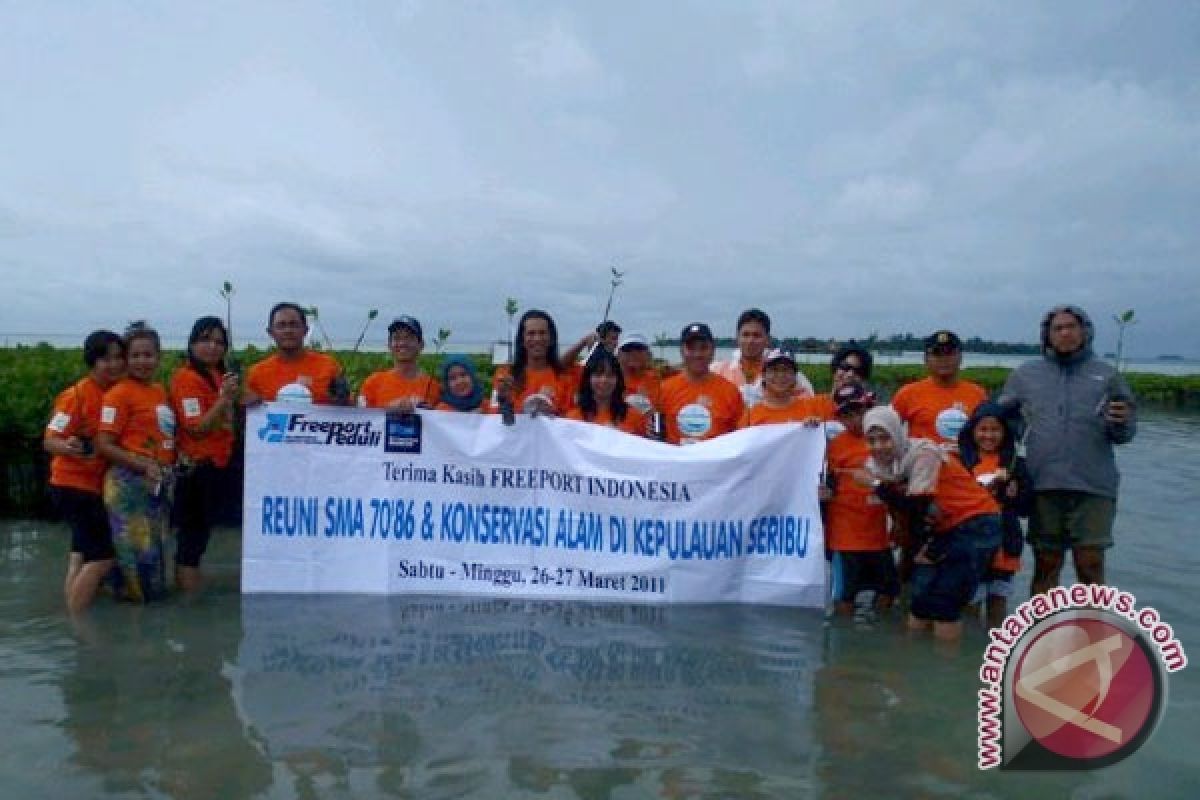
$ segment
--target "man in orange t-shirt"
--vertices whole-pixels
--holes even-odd
[[[862,590],[874,590],[876,608],[889,608],[900,591],[898,575],[889,539],[887,507],[872,490],[854,480],[855,473],[865,468],[870,455],[862,424],[865,411],[873,405],[873,396],[858,383],[848,383],[835,390],[832,400],[842,432],[829,441],[826,453],[828,479],[820,494],[824,504],[826,545],[831,555],[831,589],[835,611],[840,614],[854,614],[856,597]]]
[[[492,413],[500,413],[504,404],[511,402],[514,412],[564,415],[574,404],[576,384],[569,369],[559,360],[557,327],[548,313],[530,308],[519,321],[515,341],[513,366],[499,366],[494,375],[494,393],[487,410]]]
[[[411,412],[418,408],[433,408],[441,397],[441,387],[438,381],[420,370],[418,360],[423,348],[423,332],[420,322],[411,316],[399,316],[388,326],[389,348],[392,354],[394,365],[392,369],[374,372],[365,379],[359,393],[358,405],[362,407],[381,408],[403,412]]]
[[[661,381],[653,366],[648,341],[642,334],[630,333],[621,337],[616,353],[621,366],[625,385],[625,401],[645,416],[661,408]]]
[[[693,323],[684,327],[681,334],[681,350],[684,368],[682,372],[664,381],[661,388],[662,404],[667,441],[676,444],[690,444],[716,437],[735,429],[744,411],[744,405],[740,391],[729,381],[710,372],[715,349],[715,342],[709,325],[702,323]]]
[[[892,406],[907,425],[909,437],[929,439],[949,450],[957,449],[957,436],[976,407],[987,399],[987,392],[977,384],[959,377],[962,360],[962,342],[953,331],[940,330],[925,339],[925,359],[928,377],[901,387],[892,398]]]
[[[294,303],[282,302],[274,306],[269,315],[267,331],[277,345],[278,352],[255,364],[249,370],[242,402],[247,405],[284,399],[291,401],[323,404],[346,405],[350,393],[340,366],[332,356],[309,350],[303,345],[308,329],[305,313],[302,307]]]

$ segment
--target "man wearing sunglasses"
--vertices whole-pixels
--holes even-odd
[[[976,407],[987,399],[986,391],[977,384],[959,377],[962,360],[962,341],[953,331],[938,330],[925,339],[925,363],[928,377],[901,387],[893,397],[892,406],[907,425],[909,438],[923,438],[934,442],[949,450],[956,448],[957,436]]]

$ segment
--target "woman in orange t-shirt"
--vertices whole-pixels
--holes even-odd
[[[761,378],[762,396],[758,403],[747,408],[741,418],[737,428],[744,428],[760,425],[793,422],[802,422],[815,426],[823,420],[815,407],[813,395],[801,396],[796,394],[798,367],[795,357],[790,351],[777,348],[766,352],[763,359],[763,369]]]
[[[615,355],[603,347],[596,347],[584,366],[579,389],[578,404],[567,413],[566,418],[613,427],[626,433],[637,435],[646,435],[646,419],[643,414],[629,405],[625,400],[625,389],[621,366]]]
[[[80,612],[92,603],[100,585],[115,563],[110,525],[102,496],[104,474],[107,464],[95,453],[94,440],[100,425],[103,394],[125,374],[125,342],[112,331],[101,330],[91,333],[84,342],[84,360],[89,369],[88,375],[59,394],[54,403],[54,412],[44,432],[43,447],[51,455],[50,490],[56,508],[71,530],[72,538],[64,587],[66,605],[71,613]]]
[[[1001,538],[1000,508],[994,499],[957,460],[950,458],[937,444],[925,439],[908,439],[900,416],[888,405],[867,410],[863,425],[872,456],[861,477],[885,503],[917,520],[929,520],[932,533],[919,544],[913,563],[910,628],[932,628],[937,638],[956,639],[962,635],[961,611],[973,598],[982,576],[986,574]]]
[[[186,591],[198,590],[202,583],[200,562],[206,550],[216,510],[220,508],[228,482],[228,468],[234,445],[234,408],[239,386],[238,375],[226,370],[225,357],[228,346],[227,330],[219,317],[207,316],[195,321],[187,345],[187,363],[174,372],[170,381],[171,405],[179,423],[178,446],[181,468],[175,491],[176,516],[178,524],[175,577],[177,586]]]
[[[488,410],[494,413],[502,413],[506,406],[516,413],[546,414],[563,415],[574,405],[575,385],[569,370],[561,364],[558,354],[558,333],[553,319],[544,311],[531,309],[521,317],[516,335],[512,368],[500,367],[495,372],[493,397]]]
[[[169,531],[171,490],[173,479],[175,420],[166,391],[153,380],[162,356],[158,334],[143,323],[133,323],[125,334],[128,357],[128,375],[104,394],[96,450],[111,464],[105,476],[104,498],[112,531],[118,569],[113,572],[117,597],[142,603],[166,595],[164,540]]]

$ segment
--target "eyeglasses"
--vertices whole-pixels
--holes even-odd
[[[842,362],[835,366],[837,371],[847,371],[861,376],[865,376],[865,369],[862,365],[857,365],[847,362]]]

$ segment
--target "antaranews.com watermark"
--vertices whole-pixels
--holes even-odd
[[[1187,655],[1171,628],[1153,608],[1138,609],[1135,595],[1109,586],[1076,584],[1068,588],[1058,587],[1023,602],[999,627],[992,630],[979,675],[984,685],[978,696],[979,767],[1033,770],[1089,769],[1114,763],[1136,751],[1158,725],[1167,701],[1167,675],[1187,667]]]

